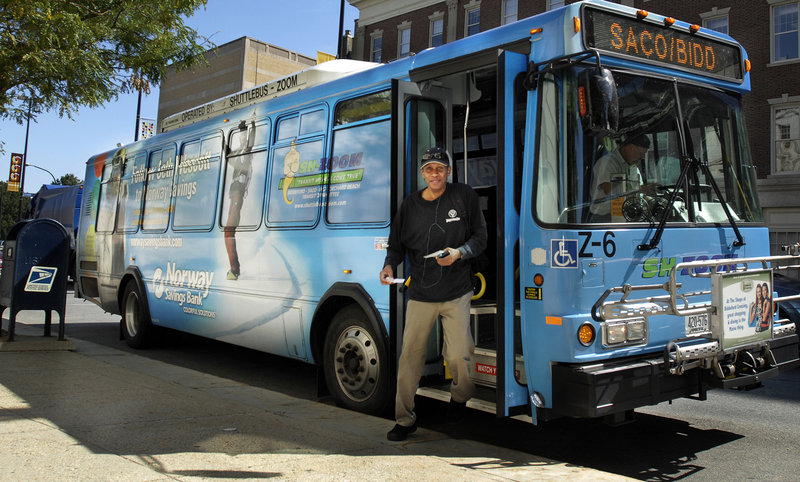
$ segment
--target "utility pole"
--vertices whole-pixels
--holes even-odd
[[[343,37],[344,33],[344,18],[345,0],[341,0],[340,7],[338,38],[337,44],[338,46],[337,55],[337,59],[342,59],[344,55],[344,41]]]
[[[136,114],[135,131],[134,142],[138,141],[139,135],[140,114],[141,110],[142,93],[141,86],[139,86],[138,91],[137,111]]]
[[[20,189],[20,193],[19,210],[18,219],[22,221],[23,215],[24,187],[25,173],[25,165],[27,161],[27,155],[29,136],[30,121],[32,106],[32,99],[33,95],[31,91],[29,99],[27,117],[26,133],[23,156],[23,161],[21,166]]]

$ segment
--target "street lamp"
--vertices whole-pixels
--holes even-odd
[[[53,173],[46,169],[36,165],[28,163],[25,163],[25,167],[33,167],[41,170],[46,172],[52,176],[54,185],[55,184],[57,184],[57,181]]]

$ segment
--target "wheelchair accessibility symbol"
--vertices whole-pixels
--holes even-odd
[[[578,268],[578,240],[574,239],[553,239],[551,242],[551,267],[556,268]]]

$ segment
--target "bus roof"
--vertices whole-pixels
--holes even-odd
[[[333,80],[358,72],[373,68],[381,64],[352,60],[332,60],[268,82],[255,87],[231,94],[208,103],[166,117],[162,123],[161,131],[165,132],[230,112],[236,109],[274,98],[309,87]]]

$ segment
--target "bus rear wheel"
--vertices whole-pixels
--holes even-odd
[[[323,367],[328,388],[338,406],[365,413],[383,415],[392,398],[388,368],[388,359],[386,347],[374,330],[363,312],[357,307],[351,306],[336,314],[327,332],[325,343]]]
[[[123,296],[122,311],[122,321],[123,335],[126,342],[131,348],[143,348],[149,345],[153,329],[149,314],[145,308],[142,296],[136,286],[136,282],[129,282],[126,286]]]

